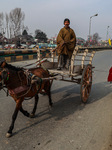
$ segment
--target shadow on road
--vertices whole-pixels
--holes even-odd
[[[101,99],[104,97],[105,97],[110,93],[112,92],[112,84],[111,84],[108,82],[100,82],[102,83],[97,83],[92,85],[91,95],[89,101],[89,103],[92,103]]]
[[[112,92],[112,85],[111,85],[107,82],[103,82],[101,83],[97,83],[92,85],[92,88],[90,96],[89,101],[86,105],[81,102],[80,97],[80,86],[76,85],[71,85],[61,88],[57,89],[52,91],[52,99],[55,98],[56,100],[54,103],[53,107],[49,112],[49,109],[42,108],[45,109],[41,111],[35,116],[35,120],[32,119],[29,126],[26,127],[21,129],[14,133],[14,135],[20,132],[30,128],[39,124],[43,122],[48,121],[51,119],[54,119],[55,121],[60,120],[64,119],[62,118],[66,118],[74,113],[78,110],[80,110],[79,111],[85,108],[86,106],[87,105],[95,102],[101,99],[106,96],[110,93]],[[63,93],[61,98],[59,97],[57,97],[61,94],[59,93]]]

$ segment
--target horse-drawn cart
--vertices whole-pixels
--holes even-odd
[[[70,65],[69,70],[61,69],[63,70],[57,70],[58,63],[57,60],[54,55],[54,51],[51,50],[51,57],[50,62],[48,58],[47,61],[42,61],[44,62],[40,63],[44,68],[48,69],[51,75],[55,77],[51,77],[51,81],[53,79],[62,81],[73,82],[79,84],[81,84],[80,92],[81,94],[81,99],[83,103],[86,103],[90,94],[92,83],[92,68],[93,70],[92,62],[93,56],[94,58],[95,51],[93,51],[89,52],[88,49],[85,49],[85,51],[81,52],[77,49],[79,48],[75,48],[75,49],[72,55],[71,62],[71,67]],[[38,60],[41,60],[39,48],[37,53],[38,57]]]
[[[52,106],[51,91],[51,86],[52,82],[54,79],[63,81],[72,82],[76,83],[81,84],[81,99],[83,103],[86,103],[88,99],[91,90],[92,82],[92,60],[95,53],[94,51],[90,53],[89,53],[87,49],[83,52],[79,53],[78,48],[75,49],[72,56],[71,61],[71,65],[69,66],[69,70],[60,70],[62,71],[57,70],[58,63],[54,56],[54,52],[55,51],[51,50],[51,60],[50,62],[48,58],[46,61],[40,58],[40,52],[39,48],[37,49],[38,61],[36,62],[39,67],[27,69],[22,67],[23,68],[19,68],[7,63],[3,60],[1,60],[0,69],[0,90],[5,88],[6,87],[8,92],[15,101],[16,103],[16,107],[12,117],[12,121],[8,131],[6,135],[6,137],[8,137],[12,136],[12,129],[13,131],[15,121],[17,117],[18,111],[21,111],[25,116],[30,117],[34,117],[37,108],[38,98],[39,100],[38,94],[44,91],[48,96],[49,100],[49,105]],[[24,110],[22,106],[22,102],[27,98],[31,98],[35,96],[35,100],[33,109],[31,113],[29,113],[25,110]],[[48,69],[50,71],[46,71],[44,68]],[[43,67],[43,68],[39,66],[40,65],[44,66]],[[33,65],[31,64],[29,65],[25,65],[28,66]]]

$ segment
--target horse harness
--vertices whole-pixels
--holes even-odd
[[[0,86],[4,87],[2,86],[4,86],[4,82],[8,80],[9,78],[9,72],[7,68],[0,68],[1,73],[1,77]]]
[[[7,94],[8,97],[9,93],[13,93],[11,94],[15,95],[15,97],[18,98],[25,96],[31,89],[33,84],[37,85],[36,86],[37,92],[38,93],[41,88],[42,83],[42,79],[33,74],[28,70],[24,70],[24,73],[26,77],[27,83],[26,87],[27,91],[23,94],[19,95],[21,96],[16,96],[16,95],[14,92],[14,91],[17,92],[15,91],[19,92],[21,91],[22,93],[22,90],[25,90],[25,86],[23,85],[20,73],[21,71],[18,72],[18,76],[21,83],[21,86],[16,88],[12,90],[10,90],[6,92],[4,89],[6,86],[4,86],[6,80],[7,81],[8,81],[10,77],[10,74],[8,69],[6,68],[0,68],[1,72],[1,78],[0,85],[1,89],[3,89]]]

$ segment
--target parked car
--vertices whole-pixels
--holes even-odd
[[[32,49],[36,47],[36,45],[34,44],[31,45],[27,48]]]
[[[29,47],[25,44],[21,44],[21,48],[20,46],[21,49],[25,49]]]
[[[5,50],[10,49],[10,44],[6,44],[5,46],[4,44],[4,48]]]
[[[1,46],[0,44],[0,50],[4,49],[3,48],[2,44]]]
[[[48,47],[53,48],[54,48],[58,45],[54,44],[48,44]]]
[[[10,49],[15,49],[16,47],[16,45],[15,44],[11,44],[10,47]]]

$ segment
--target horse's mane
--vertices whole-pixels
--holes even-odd
[[[10,64],[6,63],[5,67],[14,71],[23,71],[23,68],[21,67],[16,67]]]

